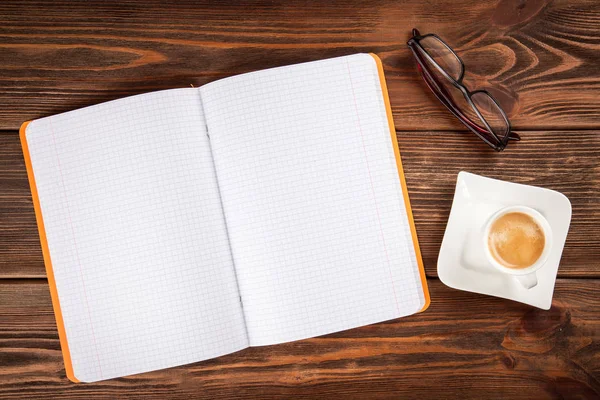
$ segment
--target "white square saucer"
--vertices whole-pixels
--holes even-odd
[[[571,219],[571,204],[567,197],[561,193],[548,189],[497,180],[462,171],[458,175],[455,193],[451,211],[439,254],[437,269],[440,280],[448,286],[457,289],[499,297],[524,303],[546,310],[550,308],[558,269]],[[500,272],[487,262],[483,249],[482,233],[485,222],[499,209],[514,205],[524,205],[535,209],[545,217],[550,224],[553,236],[551,252],[547,261],[537,272],[538,285],[530,289],[526,289],[512,276]]]

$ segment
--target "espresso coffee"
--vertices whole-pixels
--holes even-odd
[[[489,230],[488,243],[489,249],[492,256],[497,262],[505,267],[515,269],[523,269],[529,267],[535,263],[541,256],[545,246],[545,238],[544,231],[532,217],[524,213],[518,212],[510,212],[503,215],[493,222]]]

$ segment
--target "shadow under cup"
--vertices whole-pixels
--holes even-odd
[[[552,246],[552,233],[550,225],[544,216],[534,209],[524,206],[510,206],[501,209],[490,217],[484,228],[483,237],[484,252],[489,263],[494,266],[497,270],[512,276],[521,283],[524,288],[531,289],[537,285],[537,277],[535,272],[543,266],[547,260]],[[490,246],[490,236],[495,223],[505,216],[511,213],[523,214],[532,219],[535,224],[540,228],[544,238],[544,245],[540,255],[531,265],[510,267],[503,264],[493,255]],[[509,235],[514,234],[509,230],[503,234]],[[507,251],[516,251],[516,249],[508,249]]]

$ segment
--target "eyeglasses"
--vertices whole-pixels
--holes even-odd
[[[418,69],[426,84],[440,101],[470,130],[496,151],[502,151],[507,145],[509,140],[520,140],[518,133],[512,132],[509,120],[497,101],[486,90],[469,91],[462,82],[464,75],[464,63],[458,56],[444,41],[434,34],[421,35],[417,29],[412,29],[413,36],[407,43],[417,62]]]

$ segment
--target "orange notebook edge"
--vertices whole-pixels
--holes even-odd
[[[390,133],[392,141],[400,180],[405,204],[415,251],[415,254],[418,266],[425,299],[425,305],[417,312],[424,312],[429,306],[431,301],[423,262],[419,244],[411,206],[410,202],[403,168],[402,164],[391,107],[382,63],[380,58],[375,53],[369,53],[376,62],[381,86],[383,94]]]
[[[22,124],[19,131],[19,134],[32,196],[33,203],[40,239],[45,267],[50,290],[51,298],[58,330],[59,338],[64,361],[66,374],[69,380],[76,383],[80,382],[74,375],[73,368],[62,315],[49,251],[40,205],[36,184],[26,137],[26,131],[28,124],[32,121],[27,121]]]

